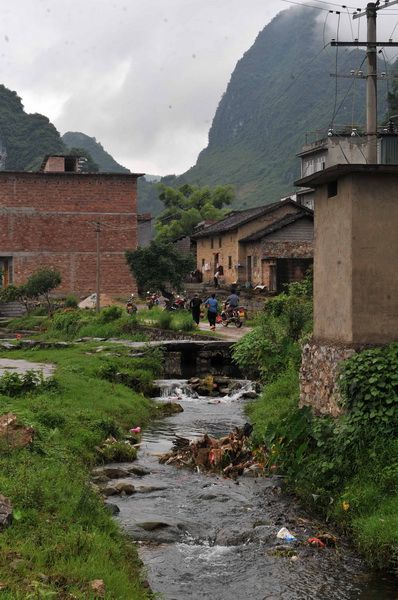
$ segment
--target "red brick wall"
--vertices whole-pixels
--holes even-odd
[[[12,256],[14,284],[23,283],[29,275],[40,266],[53,266],[61,272],[62,282],[59,292],[73,292],[83,295],[95,292],[96,272],[96,243],[95,222],[100,222],[101,291],[113,296],[126,295],[137,289],[126,263],[124,256],[125,250],[137,248],[136,175],[55,173],[2,173],[0,175],[0,256]]]

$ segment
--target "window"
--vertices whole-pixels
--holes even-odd
[[[327,186],[327,194],[328,198],[334,197],[337,196],[338,192],[338,184],[337,180],[336,180],[329,182]]]
[[[215,248],[214,247],[214,240],[215,239],[211,238],[211,249]]]
[[[222,246],[222,237],[220,236],[218,240],[218,243],[220,249]]]
[[[232,269],[232,256],[228,256],[228,269]]]
[[[206,259],[202,258],[202,267],[206,266],[205,265],[205,260]]]

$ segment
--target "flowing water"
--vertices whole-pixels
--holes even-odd
[[[398,598],[396,581],[368,572],[362,562],[345,543],[340,543],[337,549],[318,549],[296,544],[287,547],[289,556],[275,555],[275,549],[282,544],[275,534],[285,525],[303,541],[325,527],[309,517],[293,498],[283,493],[280,478],[240,478],[238,482],[223,478],[159,464],[158,455],[170,449],[175,435],[193,438],[207,433],[219,436],[244,423],[242,391],[222,399],[220,403],[195,395],[184,381],[160,381],[162,392],[161,402],[180,402],[185,412],[154,422],[144,434],[138,460],[134,464],[148,472],[144,477],[133,476],[137,494],[111,501],[121,510],[117,518],[125,531],[139,543],[141,557],[147,568],[147,577],[152,589],[168,600],[235,600],[239,599],[262,600],[305,600],[309,599],[342,600],[386,600]],[[251,383],[244,383],[247,390]]]

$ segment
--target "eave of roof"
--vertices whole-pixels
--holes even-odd
[[[88,173],[74,172],[50,171],[46,172],[38,171],[0,171],[0,177],[5,176],[22,176],[43,178],[48,177],[57,177],[61,176],[70,177],[110,177],[137,178],[146,174],[142,173],[128,173],[106,172],[92,172]]]
[[[346,175],[356,174],[393,175],[398,176],[398,165],[372,164],[338,164],[317,172],[294,182],[294,185],[301,187],[308,187],[315,188],[328,183]]]
[[[313,220],[313,211],[308,210],[304,212],[287,215],[279,220],[271,224],[259,231],[239,240],[240,243],[246,243],[250,242],[257,241],[283,228],[292,224],[301,219],[305,218]]]
[[[197,239],[229,232],[237,229],[241,226],[265,214],[272,212],[278,208],[287,204],[295,205],[304,211],[309,209],[302,207],[289,197],[287,200],[280,201],[261,207],[256,207],[242,211],[235,211],[220,221],[216,222],[216,223],[205,228],[192,236],[192,239]],[[232,221],[233,217],[241,215],[243,219]],[[229,224],[224,222],[229,220],[233,222]],[[245,214],[250,213],[246,218],[245,219]]]

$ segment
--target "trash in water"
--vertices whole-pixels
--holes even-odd
[[[308,544],[314,547],[321,548],[326,548],[326,544],[318,538],[316,537],[310,537],[307,541]]]
[[[328,547],[336,547],[337,543],[337,537],[334,535],[330,533],[321,532],[317,534],[316,534],[315,538],[319,540],[323,543]]]
[[[192,440],[178,436],[174,440],[174,445],[170,451],[160,457],[161,464],[172,464],[176,466],[218,472],[227,477],[235,478],[244,473],[253,475],[262,474],[264,470],[265,457],[260,457],[257,450],[254,454],[248,439],[252,428],[247,424],[242,428],[237,428],[228,435],[221,438],[214,438],[206,434],[200,439]]]
[[[289,542],[294,541],[298,540],[297,539],[287,528],[284,527],[280,529],[277,534],[277,538],[282,539]]]
[[[131,434],[132,433],[141,433],[141,427],[139,426],[136,427],[130,429]]]

